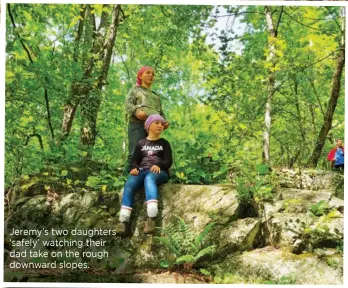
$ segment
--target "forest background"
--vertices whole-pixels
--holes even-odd
[[[89,175],[86,185],[107,190],[124,185],[121,173],[127,154],[127,125],[124,103],[128,91],[135,83],[136,73],[143,64],[153,66],[156,72],[156,80],[152,89],[161,95],[163,105],[170,127],[163,135],[172,145],[174,156],[171,181],[178,183],[208,184],[230,181],[228,177],[238,170],[247,174],[261,167],[307,167],[330,168],[325,156],[335,144],[335,138],[344,138],[344,90],[345,30],[344,7],[246,6],[104,5],[6,4],[6,109],[5,158],[5,189],[20,178],[49,168],[58,178],[65,177],[70,183],[68,167],[73,162],[92,161],[103,166],[99,174]],[[215,27],[216,21],[227,17],[226,26],[222,31]],[[239,22],[243,27],[243,32],[237,27]]]

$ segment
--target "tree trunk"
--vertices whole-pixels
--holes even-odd
[[[272,42],[273,39],[276,38],[276,30],[274,26],[271,12],[269,6],[265,6],[265,13],[267,25],[269,33],[269,53],[267,61],[272,63],[271,69],[269,70],[268,83],[268,92],[266,104],[265,109],[264,126],[263,141],[263,162],[268,164],[270,167],[270,144],[271,122],[271,115],[272,99],[274,92],[275,79],[274,76],[273,69],[275,65],[275,48]]]
[[[96,135],[97,131],[96,127],[98,111],[101,102],[100,91],[96,90],[89,94],[88,101],[81,106],[81,116],[84,121],[80,131],[80,141],[85,147],[88,152],[88,155],[91,156],[91,150],[95,143]]]
[[[81,113],[83,124],[81,128],[80,139],[81,143],[89,147],[93,147],[95,143],[96,133],[96,124],[98,112],[101,101],[101,92],[106,81],[111,60],[113,46],[115,42],[117,29],[120,19],[121,5],[114,5],[110,22],[107,12],[103,11],[98,29],[96,28],[93,8],[87,5],[83,11],[84,16],[79,23],[77,32],[75,38],[75,49],[74,60],[78,62],[78,43],[83,42],[84,46],[89,46],[89,53],[85,50],[80,52],[82,56],[81,63],[84,72],[83,79],[79,81],[77,80],[72,84],[69,98],[64,107],[64,113],[60,140],[64,141],[69,135],[77,108],[81,105]]]
[[[309,159],[308,163],[311,167],[315,168],[317,165],[323,148],[325,143],[326,138],[330,130],[332,125],[332,121],[335,110],[339,96],[340,89],[341,85],[341,78],[343,70],[345,59],[345,47],[344,43],[340,50],[337,61],[336,70],[333,79],[330,99],[327,108],[324,119],[324,122],[319,133],[314,149]]]
[[[61,129],[60,140],[63,141],[69,136],[76,111],[83,94],[84,96],[88,91],[85,83],[74,80],[70,88],[69,98],[67,100],[64,106],[64,112]],[[81,5],[80,19],[74,41],[74,52],[73,59],[76,64],[80,63],[79,62],[79,58],[81,58],[81,64],[83,68],[85,60],[83,56],[85,53],[79,49],[80,43],[83,39],[82,38],[84,31],[86,35],[85,30],[88,30],[87,24],[85,24],[86,19],[88,19],[90,12],[89,5]],[[80,52],[82,56],[79,57]]]
[[[336,66],[336,70],[333,77],[331,93],[330,98],[324,118],[324,122],[319,133],[315,146],[311,155],[308,161],[308,165],[314,168],[317,167],[318,162],[327,137],[332,127],[332,122],[340,91],[342,74],[345,62],[345,37],[344,39],[345,31],[345,7],[341,7],[340,11],[341,15],[341,38],[340,49],[337,60]]]
[[[295,154],[290,157],[288,163],[288,167],[289,169],[293,169],[293,167],[299,156],[301,152],[300,148],[298,148],[295,150]]]
[[[302,143],[306,143],[306,135],[304,126],[304,122],[302,117],[300,107],[301,105],[298,93],[298,83],[296,77],[294,80],[294,90],[296,99],[296,103],[295,105],[297,114],[297,118],[300,131]]]
[[[94,62],[91,66],[99,70],[99,74],[96,86],[93,91],[90,91],[88,99],[81,108],[83,124],[80,135],[81,144],[86,145],[88,150],[90,153],[90,148],[94,146],[97,132],[96,127],[98,112],[101,101],[101,97],[102,89],[106,82],[107,77],[111,60],[112,52],[116,37],[117,29],[120,19],[121,5],[115,5],[113,9],[111,25],[107,17],[103,12],[100,25],[97,32],[97,36],[94,42],[95,44],[93,48],[93,54],[97,54],[99,57],[93,60]],[[103,30],[109,27],[106,37],[104,33],[102,34]],[[102,65],[98,66],[98,62],[102,63]]]

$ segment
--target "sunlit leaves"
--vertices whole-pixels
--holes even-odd
[[[339,44],[339,25],[338,8],[332,7],[328,9],[324,7],[284,7],[281,21],[277,22],[280,16],[280,7],[272,7],[272,16],[275,20],[275,24],[279,24],[277,37],[268,37],[263,7],[246,7],[248,13],[242,16],[242,22],[248,23],[246,32],[241,38],[244,48],[241,57],[227,49],[228,45],[223,42],[225,60],[213,66],[208,80],[213,90],[206,100],[208,104],[219,110],[227,111],[236,115],[238,124],[233,125],[235,133],[246,138],[242,143],[233,138],[230,143],[237,146],[237,156],[246,157],[244,147],[253,148],[251,154],[261,147],[263,113],[266,100],[268,79],[270,71],[275,74],[275,87],[281,87],[276,92],[273,98],[272,108],[273,120],[272,124],[271,153],[277,163],[287,164],[288,160],[295,154],[301,142],[301,157],[300,161],[304,161],[315,144],[316,133],[322,122],[323,116],[322,110],[329,97],[335,61],[335,51]],[[254,142],[255,137],[259,137],[259,142]],[[334,116],[340,118],[341,112]],[[235,8],[230,8],[232,15]],[[338,108],[344,106],[342,101]],[[257,152],[261,157],[261,151]]]
[[[206,31],[202,28],[210,26],[215,22],[209,15],[216,9],[212,6],[172,5],[122,5],[125,16],[119,27],[107,82],[103,89],[97,123],[97,137],[93,155],[94,159],[104,162],[113,169],[122,167],[127,156],[127,123],[124,110],[124,99],[128,91],[135,83],[137,70],[143,65],[155,66],[156,80],[152,88],[161,95],[165,113],[170,123],[170,128],[162,135],[172,143],[174,153],[173,180],[186,183],[211,183],[227,173],[229,167],[240,164],[240,160],[260,161],[262,142],[263,114],[267,95],[269,71],[274,73],[277,90],[273,98],[273,129],[271,137],[271,154],[277,165],[287,165],[291,156],[301,147],[301,160],[307,157],[323,118],[323,111],[328,100],[337,46],[340,40],[339,19],[339,7],[284,7],[277,37],[269,39],[265,23],[264,6],[226,7],[228,13],[233,15],[238,10],[242,23],[246,24],[245,33],[238,38],[242,48],[238,54],[231,50],[231,35],[227,28],[219,38],[222,44],[218,52],[205,44]],[[63,159],[67,161],[76,161],[86,156],[86,152],[79,149],[79,136],[82,116],[77,112],[71,134],[64,146],[58,149],[52,141],[48,128],[44,94],[44,89],[48,90],[52,122],[55,131],[59,132],[65,101],[71,91],[71,83],[75,80],[86,85],[95,85],[96,78],[85,80],[82,61],[94,59],[97,66],[101,64],[99,56],[92,53],[87,40],[79,43],[76,62],[74,41],[84,5],[76,4],[69,5],[11,4],[17,27],[13,28],[10,19],[6,17],[6,184],[17,173],[31,174],[41,168],[46,159]],[[343,136],[344,128],[344,98],[340,97],[333,123],[333,135]],[[45,149],[41,151],[37,138],[33,137],[24,148],[27,136],[35,132],[42,136]],[[112,6],[92,5],[97,19]],[[16,33],[20,36],[34,60],[32,65]],[[216,166],[210,172],[202,166],[211,158]],[[274,19],[279,19],[281,9],[277,6],[271,6]],[[274,60],[267,59],[270,52],[268,43],[274,48]]]

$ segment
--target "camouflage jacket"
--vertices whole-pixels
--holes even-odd
[[[125,103],[125,109],[128,116],[130,122],[135,122],[140,123],[144,122],[136,117],[135,115],[138,109],[145,112],[148,116],[152,114],[159,114],[165,118],[162,108],[160,96],[151,90],[141,86],[135,86],[130,89],[126,98]]]

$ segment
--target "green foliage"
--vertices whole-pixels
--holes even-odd
[[[117,257],[119,256],[116,257],[111,259],[104,264],[105,268],[108,269],[113,269],[117,268],[122,265],[125,261],[125,259],[121,257]]]
[[[261,277],[255,277],[251,275],[251,273],[247,275],[242,275],[239,273],[218,273],[218,274],[214,276],[213,283],[216,284],[264,284],[265,280]]]
[[[330,207],[329,203],[323,200],[321,200],[317,203],[312,205],[310,208],[309,212],[312,217],[319,217],[319,219],[327,220],[328,219],[334,218],[338,218],[342,217],[342,214],[336,209],[332,207]]]
[[[226,6],[218,8],[241,23],[241,33],[237,37],[233,27],[219,31],[207,30],[218,18],[210,17],[215,6],[209,5],[122,5],[123,19],[117,28],[117,34],[107,78],[100,93],[81,94],[77,100],[77,110],[69,137],[64,141],[60,141],[63,113],[72,91],[73,83],[80,83],[82,89],[96,86],[98,76],[94,71],[87,78],[84,69],[92,59],[99,69],[101,62],[89,43],[97,35],[106,38],[101,29],[96,33],[89,21],[84,21],[85,28],[82,37],[76,42],[82,4],[23,4],[9,3],[16,29],[7,10],[6,25],[6,64],[5,87],[6,91],[5,180],[6,189],[23,177],[31,179],[31,175],[48,170],[42,182],[46,190],[53,188],[56,181],[64,180],[64,188],[72,189],[83,184],[102,193],[122,188],[124,181],[112,172],[121,170],[127,158],[127,120],[125,116],[124,103],[127,92],[135,83],[136,73],[141,65],[152,65],[156,71],[156,80],[152,89],[159,93],[170,128],[162,134],[173,146],[174,164],[171,170],[171,182],[190,184],[210,184],[235,182],[241,203],[272,199],[278,178],[262,161],[265,104],[269,95],[269,82],[270,72],[274,73],[275,90],[272,99],[272,129],[270,146],[271,166],[303,166],[316,143],[316,138],[323,121],[332,86],[332,78],[335,73],[336,53],[341,39],[339,7],[299,6],[285,6],[276,39],[268,36],[263,6]],[[215,246],[205,246],[204,239],[211,230],[211,223],[196,237],[181,218],[177,218],[176,226],[163,228],[162,236],[155,238],[172,253],[174,258],[161,260],[160,266],[166,268],[176,265],[193,264],[206,255],[214,253]],[[329,168],[326,155],[333,145],[333,139],[344,136],[344,86],[342,82],[340,95],[330,131],[319,164],[319,168]],[[339,215],[338,211],[328,209],[327,203],[320,202],[311,206],[310,213],[320,221],[315,227],[305,226],[305,241],[328,232],[327,222]],[[92,159],[108,164],[97,174],[89,175],[86,182],[73,178],[69,164],[90,156],[93,149]],[[80,135],[85,125],[85,118],[97,112],[96,143],[87,149],[81,145]],[[112,5],[90,5],[95,19],[101,20],[103,9],[109,17]],[[102,216],[109,216],[106,206],[101,206],[85,226],[93,227]],[[226,275],[216,279],[216,283],[244,283],[240,275]],[[28,217],[40,217],[48,211],[26,211]],[[281,9],[273,5],[271,14],[278,20]],[[104,268],[114,269],[119,261],[113,258]],[[274,48],[276,61],[269,61],[270,43]],[[284,278],[273,284],[291,284],[291,279]],[[207,44],[208,34],[216,39],[214,45]],[[263,283],[264,279],[249,279],[246,283]],[[343,198],[343,180],[336,194]],[[22,184],[26,190],[35,185],[28,181]],[[338,244],[338,249],[343,251],[343,242]],[[201,274],[208,275],[207,271],[201,269]],[[49,116],[53,132],[48,125]]]
[[[268,166],[265,164],[257,164],[255,168],[257,173],[260,175],[265,175],[269,174],[270,170]]]
[[[283,285],[287,285],[296,284],[296,279],[292,276],[281,276],[280,278],[274,281],[272,280],[264,281],[263,285],[264,284],[272,284]]]
[[[226,134],[221,132],[224,128],[224,122],[214,112],[210,107],[195,103],[187,103],[187,107],[181,107],[173,108],[174,113],[170,113],[171,125],[172,129],[168,129],[165,136],[169,141],[173,148],[174,154],[173,177],[171,181],[188,184],[212,184],[226,181],[229,169],[229,165],[225,161],[227,152],[223,144],[226,140],[225,138]],[[201,117],[203,113],[206,117]]]
[[[101,189],[103,193],[104,192],[111,190],[116,190],[124,186],[124,182],[122,177],[113,176],[105,170],[101,170],[99,174],[95,176],[89,176],[85,184],[87,186],[96,189]]]
[[[339,252],[343,254],[344,248],[343,250],[344,244],[343,240],[341,241],[339,241],[339,243],[336,247],[336,248]]]
[[[315,244],[318,239],[324,239],[328,240],[329,239],[337,243],[337,249],[343,248],[343,242],[338,239],[343,239],[343,235],[336,228],[332,231],[330,230],[329,225],[333,218],[342,217],[342,215],[335,209],[329,210],[325,208],[327,206],[319,202],[315,209],[313,209],[313,212],[309,212],[311,216],[315,218],[315,224],[309,223],[302,223],[303,229],[303,241],[306,247],[306,251],[313,251],[313,244]],[[319,214],[322,216],[315,215],[314,212]],[[323,207],[323,209],[320,208]]]
[[[255,202],[269,200],[273,198],[273,194],[274,186],[276,185],[277,177],[275,174],[271,173],[267,165],[263,164],[259,164],[255,166],[247,161],[244,161],[243,165],[239,166],[238,176],[235,178],[236,188],[238,193],[238,197],[240,202],[245,204],[249,203],[254,200]]]
[[[206,276],[210,276],[212,274],[207,270],[202,268],[198,271],[200,271],[200,273]]]
[[[233,135],[239,135],[241,141],[231,141],[230,145],[238,152],[242,149],[241,158],[236,159],[244,159],[254,153],[260,157],[262,153],[262,132],[264,128],[265,106],[269,92],[269,73],[273,71],[275,92],[272,98],[272,119],[270,147],[272,166],[301,166],[306,163],[315,145],[325,112],[325,106],[330,96],[332,77],[336,68],[333,58],[325,58],[332,52],[334,56],[339,43],[340,34],[339,27],[334,19],[339,19],[339,7],[328,10],[318,7],[287,7],[280,9],[276,7],[271,7],[273,21],[280,19],[279,26],[286,30],[279,29],[277,37],[269,37],[264,10],[265,6],[250,6],[245,8],[245,13],[240,19],[247,27],[245,33],[237,40],[227,31],[221,31],[219,51],[222,56],[220,61],[215,62],[207,77],[210,88],[208,95],[204,95],[205,103],[218,111],[223,111],[232,116],[227,120]],[[326,141],[319,164],[319,168],[328,168],[328,163],[325,158],[335,137],[342,137],[344,124],[344,92],[343,90],[334,115],[336,125],[329,135],[330,141]],[[330,18],[334,21],[310,23],[311,19],[326,18]],[[231,15],[240,12],[237,7],[226,7]],[[281,11],[293,16],[289,19],[280,16]],[[273,62],[269,60],[270,46],[274,53]],[[241,53],[235,46],[242,45]],[[248,153],[243,147],[249,145]],[[308,24],[309,29],[302,26]],[[331,33],[323,33],[322,29]],[[331,18],[330,13],[335,16]]]
[[[343,269],[342,264],[338,260],[334,258],[328,257],[329,258],[325,259],[327,264],[329,264],[327,265],[337,270],[340,269],[344,270]]]
[[[220,275],[220,274],[215,276],[214,279],[213,283],[216,284],[232,284],[245,283],[245,278],[244,280],[241,276],[229,273],[225,273],[224,275]]]
[[[293,212],[295,210],[296,212],[296,208],[300,205],[302,204],[303,200],[297,199],[286,199],[284,202],[284,211],[287,212]]]
[[[163,236],[155,237],[155,239],[165,246],[173,255],[175,257],[172,259],[162,259],[160,262],[160,267],[167,268],[173,265],[187,264],[192,265],[196,263],[199,259],[206,255],[210,254],[212,255],[215,251],[215,245],[204,247],[204,239],[210,231],[213,226],[213,223],[208,224],[201,233],[197,237],[181,217],[174,215],[176,221],[167,226],[162,228],[161,231]]]
[[[320,200],[318,203],[314,204],[310,207],[310,211],[313,215],[318,216],[325,215],[323,214],[328,214],[330,208],[329,204],[325,201],[324,200]]]
[[[164,259],[163,258],[160,262],[160,267],[164,268],[168,268],[169,266],[170,265],[168,260]]]
[[[11,11],[16,25],[14,29],[10,16],[6,18],[6,90],[5,185],[7,189],[18,177],[37,173],[50,162],[65,164],[81,160],[92,153],[92,160],[108,163],[108,170],[122,169],[127,157],[127,124],[124,107],[125,96],[135,82],[137,69],[144,64],[155,66],[156,80],[152,88],[160,94],[165,113],[171,127],[162,134],[172,144],[174,155],[171,182],[190,184],[210,184],[230,182],[230,174],[246,160],[253,164],[250,178],[244,172],[237,181],[242,201],[250,201],[252,195],[264,199],[270,198],[272,183],[268,187],[259,179],[252,181],[252,177],[269,175],[266,167],[261,165],[265,101],[268,94],[268,80],[270,69],[274,72],[277,89],[272,100],[271,166],[303,165],[315,145],[318,130],[322,124],[325,107],[329,97],[335,66],[335,51],[338,46],[341,33],[339,29],[339,7],[284,7],[285,11],[292,17],[282,17],[277,38],[270,39],[267,34],[263,6],[246,6],[237,11],[235,5],[217,9],[236,16],[241,25],[242,33],[237,38],[229,28],[222,31],[210,29],[219,18],[214,17],[213,5],[122,5],[124,19],[117,28],[117,34],[108,76],[101,92],[80,95],[78,107],[69,137],[65,141],[59,142],[64,106],[68,103],[74,81],[80,83],[82,88],[94,86],[98,74],[85,78],[84,68],[92,58],[99,68],[98,55],[93,53],[90,45],[94,29],[87,20],[81,40],[75,41],[83,5],[25,4],[10,3]],[[85,118],[97,110],[95,146],[87,148],[80,144],[81,129],[85,126]],[[340,96],[333,120],[330,140],[344,135],[344,98]],[[109,186],[113,179],[94,174],[87,184],[96,187]],[[109,16],[113,5],[89,5],[96,19],[100,19],[103,8]],[[327,140],[318,167],[329,168],[325,155],[333,145]],[[270,42],[275,48],[277,63],[270,62],[267,57]],[[48,124],[48,105],[54,138]],[[273,7],[273,16],[279,17],[280,10]],[[206,44],[209,37],[215,41],[215,45]],[[327,19],[313,23],[311,19]],[[21,38],[28,51],[22,47]]]
[[[238,199],[240,203],[246,204],[251,202],[253,198],[253,190],[254,190],[252,185],[248,178],[241,177],[237,177],[235,181],[236,181],[236,187],[238,194]]]

